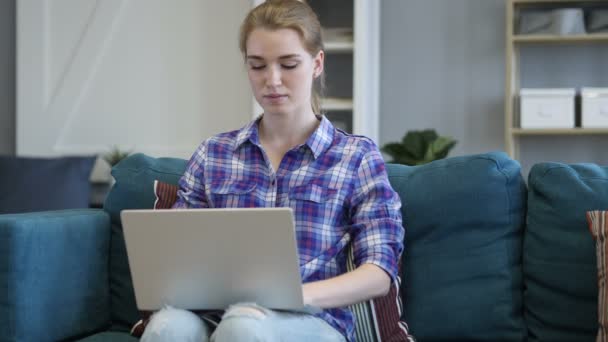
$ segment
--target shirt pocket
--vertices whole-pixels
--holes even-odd
[[[210,196],[212,207],[219,208],[253,207],[258,206],[256,201],[255,190],[256,186],[253,182],[242,180],[223,180],[210,183]]]
[[[336,245],[345,233],[343,222],[343,207],[339,199],[339,191],[334,189],[315,184],[308,184],[294,187],[289,190],[289,205],[294,211],[295,215],[296,231],[301,266],[320,256]]]
[[[316,184],[308,184],[291,188],[289,192],[289,199],[293,201],[304,201],[321,204],[331,200],[336,197],[337,191],[336,189],[328,188],[320,186]]]

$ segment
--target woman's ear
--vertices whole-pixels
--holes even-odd
[[[323,73],[324,67],[324,51],[320,50],[314,58],[313,63],[313,78],[317,78]]]

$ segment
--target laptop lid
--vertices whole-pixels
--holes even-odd
[[[238,302],[253,302],[272,309],[299,310],[303,308],[302,288],[293,216],[291,208],[231,208],[223,209],[122,210],[121,215],[129,263],[134,286],[137,305],[140,310],[157,310],[167,305],[190,310],[223,309]]]

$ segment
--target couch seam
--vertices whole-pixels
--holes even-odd
[[[107,214],[103,214],[106,213],[100,210],[102,209],[96,209],[96,211],[99,210],[99,212],[97,212],[86,214],[80,214],[51,217],[40,216],[35,218],[21,218],[17,220],[13,219],[10,219],[11,222],[32,222],[39,221],[43,219],[46,221],[50,221],[50,220],[54,221],[61,220],[65,221],[67,217],[68,218],[76,218],[96,216],[104,217],[105,218]],[[33,213],[24,213],[24,215],[28,215]]]
[[[154,168],[147,167],[145,168],[119,168],[112,170],[117,172],[128,171],[137,173],[141,173],[143,171],[153,171],[157,173],[172,175],[181,176],[182,174],[172,172],[168,171],[164,171],[158,170]]]

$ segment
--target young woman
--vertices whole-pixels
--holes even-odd
[[[298,314],[273,311],[254,304],[236,304],[228,309],[211,335],[210,341],[354,341],[354,322],[349,305],[386,294],[397,273],[397,264],[403,249],[404,232],[400,212],[401,201],[388,182],[383,160],[376,145],[365,137],[351,135],[338,130],[320,113],[320,88],[323,84],[324,56],[320,24],[315,14],[307,4],[296,0],[270,0],[253,9],[246,17],[241,27],[240,42],[253,94],[265,112],[258,118],[239,130],[217,135],[203,142],[193,155],[179,184],[177,208],[236,207],[290,207],[294,210],[305,304],[324,309],[318,314]],[[206,340],[210,330],[201,318],[187,311],[168,308],[155,313],[141,338],[145,341],[165,340],[196,341]],[[347,248],[352,248],[356,270],[346,272]]]

